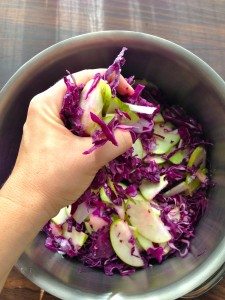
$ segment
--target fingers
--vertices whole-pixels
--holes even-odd
[[[107,164],[110,161],[127,151],[132,145],[132,139],[130,134],[128,131],[116,130],[115,132],[115,136],[117,143],[118,141],[118,146],[113,145],[111,142],[108,142],[103,146],[95,150],[94,153],[96,160],[95,159],[98,168],[100,168]]]
[[[45,97],[45,102],[53,108],[56,113],[57,113],[61,110],[62,104],[63,99],[67,89],[63,79],[59,81],[43,93],[48,97]],[[77,84],[78,85],[83,84],[85,85],[88,81],[92,79],[96,73],[101,73],[99,74],[104,75],[106,69],[101,68],[99,69],[89,69],[80,71],[73,74],[73,78],[74,77]],[[130,86],[122,75],[120,75],[119,84],[117,88],[117,91],[122,95],[132,95],[134,91],[132,87]]]
[[[119,84],[117,88],[118,93],[121,95],[129,95],[129,96],[133,94],[134,92],[134,90],[122,75],[120,75]]]
[[[43,93],[44,94],[48,96],[46,99],[47,103],[53,107],[56,113],[59,113],[61,109],[64,96],[65,96],[67,88],[64,82],[64,79],[61,79],[55,84]],[[98,73],[104,74],[105,70],[106,69],[90,69],[86,70],[83,70],[72,74],[77,84],[78,85],[83,84],[85,85],[88,81],[92,79],[95,74]]]

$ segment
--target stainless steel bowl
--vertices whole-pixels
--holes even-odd
[[[29,101],[35,94],[47,88],[64,75],[66,68],[73,72],[86,68],[106,67],[110,64],[123,45],[129,48],[126,56],[127,62],[122,73],[128,76],[134,74],[138,78],[144,78],[158,85],[168,97],[171,103],[178,103],[197,118],[202,124],[206,135],[214,144],[210,154],[211,167],[216,187],[210,191],[208,208],[196,231],[196,236],[192,242],[192,252],[185,258],[172,258],[161,264],[148,269],[139,271],[128,277],[113,276],[108,278],[102,272],[85,267],[79,263],[75,263],[64,259],[59,255],[48,251],[44,246],[44,235],[40,233],[28,248],[19,260],[17,266],[22,273],[35,283],[50,293],[63,299],[119,299],[174,299],[184,295],[195,289],[211,278],[216,273],[222,276],[223,272],[219,271],[225,260],[225,110],[225,83],[207,64],[193,54],[178,45],[160,38],[141,33],[118,31],[110,31],[87,34],[72,38],[59,43],[45,50],[26,63],[9,81],[1,91],[0,100],[0,184],[4,182],[11,170],[15,160]]]

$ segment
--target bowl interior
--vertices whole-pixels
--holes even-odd
[[[19,266],[28,277],[52,293],[67,300],[72,295],[84,295],[88,298],[96,297],[100,298],[111,297],[115,295],[136,297],[138,295],[152,297],[158,293],[158,299],[170,299],[167,288],[173,284],[177,284],[177,295],[187,292],[209,276],[209,272],[201,273],[201,280],[198,272],[203,265],[207,263],[212,265],[211,272],[221,264],[221,245],[225,244],[224,238],[225,226],[225,207],[224,203],[225,187],[224,165],[225,159],[225,103],[224,99],[225,91],[224,83],[213,71],[196,57],[171,43],[157,38],[139,34],[117,33],[84,36],[72,39],[51,48],[42,53],[29,62],[25,67],[18,71],[1,92],[0,113],[0,184],[2,184],[10,173],[14,164],[30,99],[37,93],[42,91],[64,76],[66,68],[72,72],[87,68],[107,67],[123,46],[129,47],[126,56],[126,63],[123,69],[123,73],[126,77],[134,74],[137,78],[144,78],[158,85],[167,96],[169,102],[181,104],[185,109],[199,120],[203,126],[205,134],[213,144],[210,151],[210,161],[213,179],[216,183],[216,187],[210,191],[208,208],[196,231],[196,236],[192,242],[192,250],[186,258],[170,258],[162,264],[146,270],[142,270],[129,277],[122,277],[118,276],[108,277],[101,272],[87,268],[80,264],[63,259],[59,254],[50,253],[44,246],[44,236],[41,232],[27,250],[19,262]],[[196,274],[199,279],[184,287],[184,283],[194,279]],[[215,260],[219,254],[219,261]]]

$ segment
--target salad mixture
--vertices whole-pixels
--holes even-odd
[[[88,155],[97,148],[109,141],[117,146],[114,134],[115,129],[129,130],[133,140],[133,146],[127,152],[110,162],[99,171],[90,186],[80,198],[75,200],[73,204],[60,210],[58,214],[47,223],[44,229],[48,236],[45,245],[49,249],[71,258],[75,258],[90,267],[102,269],[107,276],[116,273],[123,275],[129,275],[139,268],[147,267],[156,262],[160,263],[173,253],[185,257],[190,249],[190,241],[194,235],[195,226],[204,212],[207,202],[207,188],[209,184],[206,165],[206,147],[208,143],[204,140],[201,126],[191,117],[187,115],[181,107],[165,105],[163,96],[157,87],[144,81],[135,82],[133,77],[126,79],[134,88],[133,96],[122,96],[118,94],[117,89],[122,66],[125,62],[124,53],[127,49],[123,48],[119,55],[103,75],[97,74],[85,85],[77,85],[72,75],[64,78],[67,89],[62,106],[61,117],[66,127],[78,136],[92,136],[93,146],[85,151],[83,155]]]

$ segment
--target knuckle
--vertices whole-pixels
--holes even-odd
[[[41,92],[40,94],[35,95],[30,102],[28,110],[29,113],[35,112],[41,109],[42,105],[42,100],[43,96]]]

